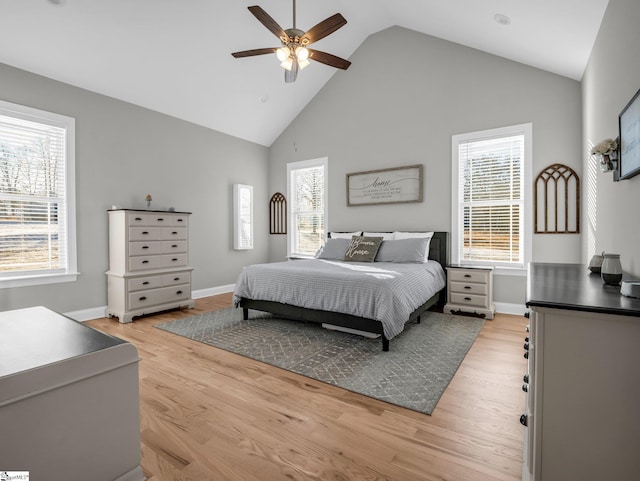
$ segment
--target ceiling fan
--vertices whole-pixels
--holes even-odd
[[[231,53],[233,57],[240,58],[275,53],[280,61],[282,66],[285,70],[285,82],[290,83],[296,80],[298,71],[310,64],[309,59],[337,68],[345,70],[351,65],[349,61],[328,53],[308,48],[313,43],[318,41],[336,31],[348,22],[339,12],[321,22],[305,32],[296,28],[296,0],[293,0],[293,27],[285,30],[259,6],[248,6],[249,11],[270,31],[279,38],[282,43],[281,47],[255,49]]]

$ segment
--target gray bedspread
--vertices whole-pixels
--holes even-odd
[[[389,340],[401,332],[411,313],[445,286],[445,272],[436,260],[421,264],[377,262],[373,263],[361,263],[314,259],[252,265],[244,268],[237,281],[234,293],[234,305],[238,305],[240,298],[278,302],[306,308],[343,313],[380,321],[383,325],[385,335]]]

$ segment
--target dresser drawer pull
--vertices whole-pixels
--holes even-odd
[[[528,384],[523,384],[522,386],[522,390],[525,392],[528,392]]]
[[[176,235],[179,233],[176,231],[172,231],[172,235]]]
[[[164,218],[157,218],[157,221],[160,222],[164,221]]]
[[[466,278],[470,278],[472,277],[471,274],[464,274],[465,279]]]
[[[183,222],[183,219],[182,218],[178,218],[177,220],[176,218],[177,222]]]
[[[143,230],[142,235],[147,235],[150,233],[148,231],[144,231]]]
[[[178,258],[172,258],[172,262],[175,262],[179,260]]]
[[[178,245],[174,244],[170,247],[174,248],[178,248]]]
[[[148,285],[149,283],[149,281],[145,281],[141,284],[144,285]]]
[[[138,221],[142,221],[142,218],[138,217],[137,217],[133,220]]]
[[[473,300],[472,299],[468,297],[465,297],[464,300],[469,301]]]
[[[520,418],[520,422],[524,427],[528,426],[528,417],[526,414],[522,414]]]
[[[179,295],[183,293],[183,291],[182,290],[178,290],[176,293],[176,295]]]
[[[149,249],[149,246],[142,246],[142,249]]]
[[[143,301],[147,299],[146,296],[143,296],[138,299],[141,301]]]
[[[180,279],[181,278],[177,277],[172,280],[176,281],[179,281]]]
[[[470,286],[464,286],[464,289],[472,289],[472,287]]]
[[[149,260],[144,260],[143,259],[142,264],[146,264],[149,263]]]

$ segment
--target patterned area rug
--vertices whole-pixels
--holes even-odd
[[[483,326],[483,319],[431,312],[423,314],[421,324],[411,323],[405,326],[405,331],[390,341],[390,351],[383,353],[380,339],[368,339],[362,336],[324,329],[319,324],[279,319],[258,311],[250,311],[250,320],[242,321],[242,309],[227,308],[154,326],[166,331],[198,341],[365,395],[430,415]]]

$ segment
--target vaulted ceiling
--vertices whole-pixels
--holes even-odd
[[[273,54],[234,60],[230,52],[258,48],[279,46],[279,41],[246,8],[258,4],[285,29],[293,27],[291,0],[3,0],[0,4],[0,62],[99,93],[136,104],[263,145],[269,146],[332,76],[350,74],[315,62],[299,73],[296,83],[285,84],[283,71]],[[306,30],[338,11],[348,20],[347,25],[315,44],[314,48],[348,59],[369,35],[395,25],[411,29],[507,58],[577,80],[581,79],[609,0],[297,0],[297,28]]]

